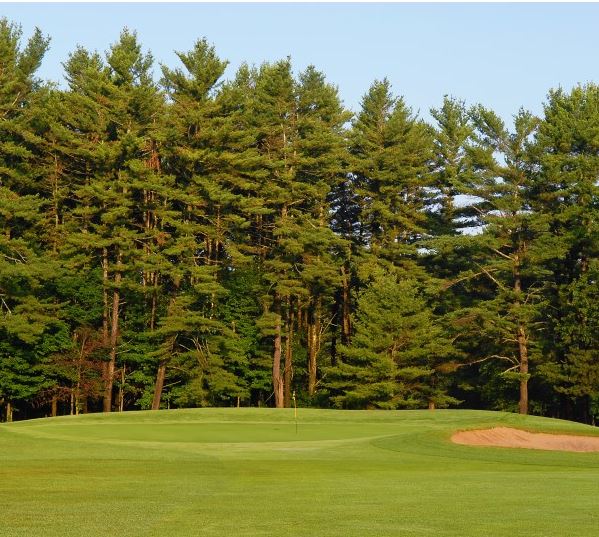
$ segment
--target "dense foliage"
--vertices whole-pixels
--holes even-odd
[[[529,412],[593,422],[599,411],[599,87],[593,84],[549,92],[542,118],[519,110],[511,128],[489,109],[448,98],[431,112],[431,125],[416,116],[386,80],[373,82],[355,116],[343,108],[336,88],[313,66],[295,75],[289,59],[254,67],[243,64],[229,81],[223,77],[227,64],[204,39],[179,55],[180,67],[162,67],[160,80],[154,76],[152,56],[144,51],[133,32],[125,30],[104,56],[78,47],[64,63],[67,86],[62,89],[35,76],[50,42],[39,31],[24,42],[19,27],[3,19],[0,25],[0,417],[5,420],[60,413],[217,405],[305,405],[347,408],[428,408],[456,406]]]

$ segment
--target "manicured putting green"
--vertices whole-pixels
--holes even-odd
[[[470,411],[340,411],[299,409],[297,432],[292,410],[252,409],[197,409],[52,418],[0,425],[0,537],[191,536],[353,536],[546,537],[571,535],[592,537],[598,534],[599,453],[574,453],[463,446],[449,442],[455,430],[500,426],[573,434],[599,434],[598,429],[568,422],[501,413]]]

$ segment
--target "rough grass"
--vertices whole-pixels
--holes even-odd
[[[300,409],[297,435],[291,410],[241,409],[199,409],[43,419],[0,425],[0,537],[125,536],[129,537],[212,536],[281,536],[372,537],[379,536],[506,537],[596,536],[598,531],[599,453],[571,453],[460,446],[448,441],[454,430],[502,425],[547,432],[598,434],[596,429],[573,423],[501,413],[466,411],[345,412]]]

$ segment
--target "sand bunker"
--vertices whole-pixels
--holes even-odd
[[[595,437],[538,433],[533,433],[508,427],[497,427],[489,429],[481,430],[461,431],[454,434],[450,439],[455,443],[474,446],[486,446],[564,451],[577,452],[599,452],[599,437]]]

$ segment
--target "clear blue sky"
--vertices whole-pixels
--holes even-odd
[[[560,85],[568,89],[578,82],[599,81],[599,4],[169,4],[163,3],[43,4],[0,4],[0,15],[21,24],[26,37],[36,25],[52,37],[51,49],[40,72],[43,78],[62,81],[61,63],[77,44],[104,52],[125,26],[137,31],[143,45],[152,52],[156,60],[173,66],[178,64],[172,50],[188,50],[196,39],[204,36],[215,45],[220,56],[231,61],[227,76],[244,60],[255,63],[291,56],[297,71],[312,63],[324,72],[330,81],[339,86],[341,97],[350,109],[357,110],[362,96],[374,79],[388,77],[396,93],[403,95],[412,108],[427,118],[429,108],[440,104],[444,94],[451,94],[471,104],[481,102],[508,119],[522,106],[540,114],[547,89]]]

